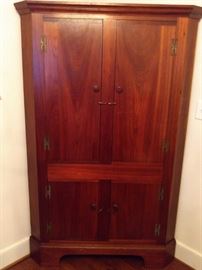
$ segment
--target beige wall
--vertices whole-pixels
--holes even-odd
[[[20,32],[20,22],[19,17],[13,6],[13,0],[2,0],[0,3],[0,34],[1,38],[0,45],[0,95],[2,99],[0,102],[0,268],[16,260],[29,253],[29,247],[28,240],[30,233],[28,192],[27,175],[25,133],[22,79],[21,47]],[[176,233],[177,244],[176,255],[178,258],[188,263],[196,269],[202,269],[202,207],[201,202],[202,194],[202,175],[201,171],[202,163],[202,121],[194,119],[197,100],[202,97],[202,23],[200,23],[200,28],[198,36],[192,93],[187,136],[182,179]],[[202,1],[188,1],[173,0],[167,1],[127,1],[109,0],[105,2],[159,3],[166,4],[193,4],[202,5]]]

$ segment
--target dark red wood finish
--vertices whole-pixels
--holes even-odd
[[[142,183],[160,183],[162,179],[163,173],[163,169],[161,164],[157,163],[150,163],[148,164],[144,163],[118,162],[114,162],[110,164],[48,164],[48,178],[49,182],[65,182],[73,180],[78,181],[98,180],[107,179],[118,181]]]
[[[51,226],[54,228],[50,230],[50,234],[49,236],[51,240],[97,240],[97,225],[99,212],[102,206],[99,205],[99,184],[95,182],[88,182],[82,183],[76,182],[69,182],[67,183],[51,183],[52,193],[50,203],[50,216]]]
[[[44,94],[42,90],[45,88],[44,79],[44,64],[43,57],[41,57],[41,50],[38,42],[43,34],[43,17],[39,14],[31,14],[32,22],[32,70],[33,88],[33,92],[34,96],[31,97],[33,100],[35,107],[35,122],[36,130],[34,135],[36,135],[37,145],[36,149],[37,153],[37,167],[38,187],[39,200],[40,230],[41,235],[40,239],[44,241],[48,241],[47,229],[48,211],[48,203],[44,195],[44,191],[47,183],[47,166],[46,153],[44,150],[44,137],[46,133],[46,120],[45,105]],[[27,141],[28,145],[31,142]]]
[[[156,240],[156,237],[154,233],[155,225],[158,221],[159,194],[160,190],[160,185],[154,184],[148,184],[120,183],[113,182],[111,189],[111,216],[110,239],[116,239],[129,240],[138,239],[147,241]]]
[[[86,242],[73,241],[63,242],[53,241],[49,243],[40,243],[35,239],[31,236],[31,246],[35,252],[31,253],[35,260],[43,266],[58,266],[61,258],[66,254],[71,255],[117,255],[115,256],[124,255],[134,255],[138,256],[143,257],[145,266],[147,268],[162,268],[166,266],[173,258],[174,254],[175,240],[163,245],[157,245],[153,243],[136,242],[118,241],[103,242],[99,241],[90,242]]]
[[[101,13],[108,14],[112,13],[131,14],[155,15],[164,16],[186,16],[192,18],[196,18],[200,19],[202,15],[202,11],[201,8],[193,5],[157,5],[151,4],[153,5],[129,4],[125,4],[121,3],[119,4],[111,3],[111,4],[100,2],[89,4],[90,3],[80,2],[80,3],[60,1],[43,1],[25,0],[27,1],[22,1],[15,4],[16,8],[21,15],[32,12],[72,12]]]
[[[114,76],[116,56],[116,20],[113,20],[113,18],[107,18],[103,20],[103,51],[102,74],[102,94],[101,101],[105,103],[106,102],[114,102]],[[100,149],[100,161],[103,163],[111,163],[112,159],[112,150],[113,118],[113,114],[114,106],[101,105],[101,135],[100,140],[101,138]]]
[[[45,95],[47,128],[47,136],[50,141],[50,150],[48,154],[48,162],[99,162],[100,130],[100,105],[97,103],[101,100],[102,92],[101,77],[102,55],[102,20],[74,19],[53,19],[46,18],[44,24],[44,34],[48,41],[47,51],[44,55],[45,67]]]
[[[57,265],[63,255],[92,254],[136,255],[144,258],[147,267],[163,267],[173,258],[175,246],[174,232],[188,109],[195,42],[198,20],[202,15],[202,9],[194,6],[183,6],[104,4],[82,4],[34,1],[29,0],[14,4],[21,15],[22,29],[24,80],[29,175],[32,234],[31,241],[32,256],[43,265]],[[177,41],[177,52],[172,50],[173,39]],[[46,48],[40,40],[45,37]]]
[[[148,163],[153,162],[162,162],[164,154],[161,147],[166,139],[166,131],[168,115],[168,108],[171,90],[171,80],[172,66],[174,58],[171,54],[171,40],[175,38],[175,25],[167,25],[161,22],[154,22],[121,20],[117,22],[117,54],[116,67],[115,90],[115,100],[117,104],[114,115],[113,146],[113,161],[142,162]],[[121,93],[118,88],[122,89]]]

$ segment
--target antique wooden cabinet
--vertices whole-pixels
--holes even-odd
[[[43,265],[57,265],[61,257],[65,255],[89,254],[94,255],[110,254],[117,255],[131,255],[143,257],[146,267],[162,267],[172,260],[175,248],[174,232],[188,110],[197,26],[202,14],[202,9],[194,6],[183,6],[103,4],[81,4],[62,2],[34,1],[29,0],[14,4],[21,17],[27,142],[32,234],[30,241],[32,256]]]

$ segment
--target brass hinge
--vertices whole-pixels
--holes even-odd
[[[168,140],[164,140],[162,143],[162,151],[163,153],[167,153],[169,149],[169,144]]]
[[[45,198],[50,200],[51,198],[51,185],[49,184],[45,186]]]
[[[45,35],[43,35],[42,37],[41,35],[40,46],[42,52],[46,52],[47,50],[47,39]]]
[[[47,223],[46,230],[46,231],[48,235],[51,231],[52,227],[51,223]]]
[[[155,224],[155,236],[158,237],[160,236],[161,226],[160,224]]]
[[[176,39],[172,39],[171,42],[171,55],[174,56],[177,54],[178,40]]]
[[[162,201],[164,200],[165,191],[164,187],[161,187],[159,194],[159,200]]]
[[[49,151],[50,149],[50,145],[49,138],[48,137],[44,137],[44,149],[45,151]]]

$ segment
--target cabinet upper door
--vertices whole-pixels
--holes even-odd
[[[129,21],[119,20],[117,23],[117,40],[115,91],[115,98],[117,105],[115,106],[114,117],[113,148],[113,161],[140,162],[146,163],[155,162],[162,162],[163,158],[163,154],[162,147],[166,139],[166,130],[168,119],[168,111],[171,87],[172,67],[174,59],[171,48],[172,42],[175,37],[175,25],[170,23],[143,21]]]
[[[45,82],[45,105],[47,129],[47,135],[50,141],[49,162],[95,162],[99,160],[100,126],[100,107],[98,104],[101,94],[102,39],[102,20],[94,19],[74,19],[52,18],[44,20],[44,34],[46,37],[48,45],[44,58]]]

